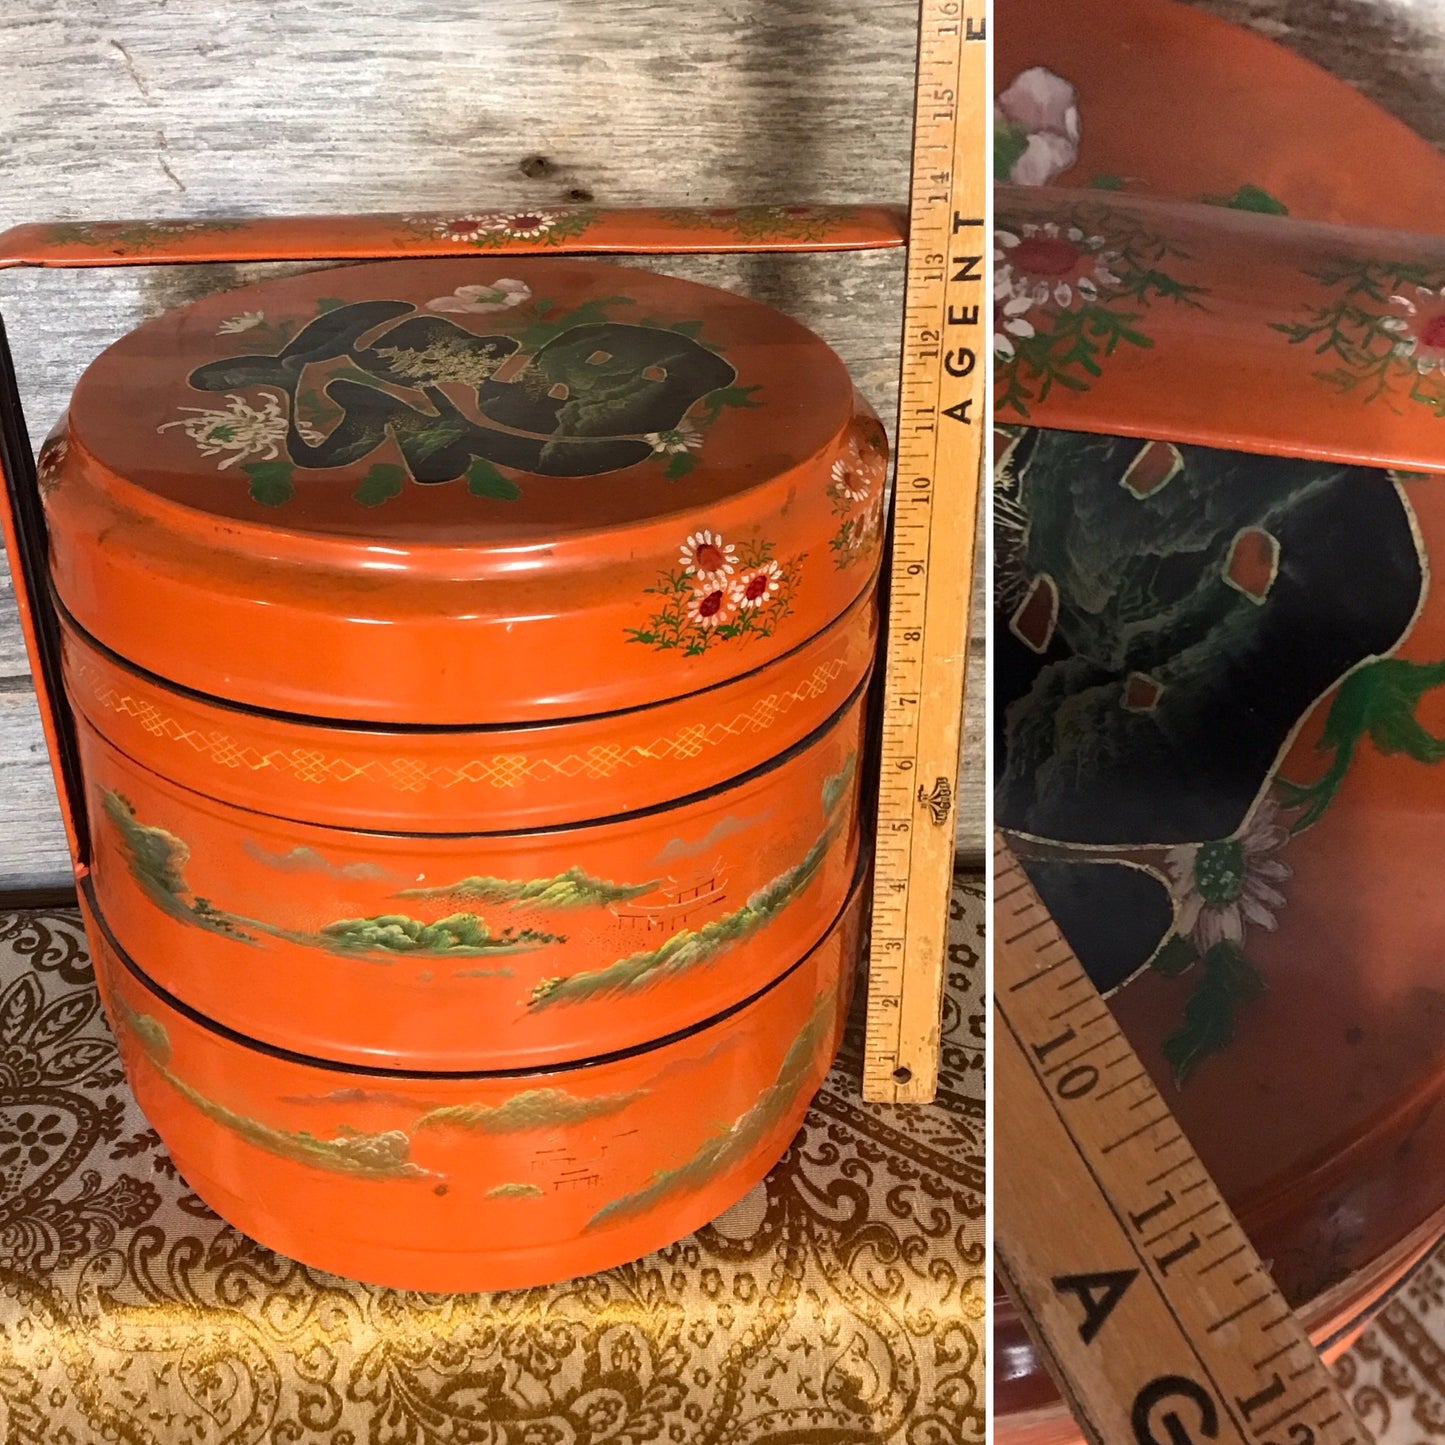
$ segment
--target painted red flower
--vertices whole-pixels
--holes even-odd
[[[438,234],[447,239],[458,241],[476,241],[488,228],[486,217],[475,215],[467,215],[438,222],[435,227]]]
[[[721,535],[708,530],[701,530],[689,536],[683,545],[679,562],[684,571],[691,573],[699,584],[708,587],[724,587],[736,569],[736,548],[725,542]]]
[[[1034,306],[1051,302],[1068,310],[1078,301],[1094,302],[1103,291],[1120,286],[1120,279],[1111,268],[1120,259],[1117,253],[1106,249],[1103,236],[1089,235],[1077,226],[1062,227],[1052,222],[1040,224],[1026,223],[1014,231],[1000,230],[995,233],[994,304],[1007,310],[1010,300],[1026,297]]]
[[[1392,349],[1397,358],[1413,362],[1420,373],[1424,374],[1436,369],[1445,370],[1445,287],[1435,290],[1416,285],[1390,298],[1396,314],[1383,318],[1379,325],[1396,337]]]
[[[734,613],[734,605],[730,596],[731,588],[724,586],[705,586],[695,590],[687,605],[687,616],[692,623],[700,628],[711,629],[731,620]]]
[[[780,565],[771,559],[741,573],[730,589],[730,599],[735,608],[751,610],[761,607],[780,590],[783,575]]]

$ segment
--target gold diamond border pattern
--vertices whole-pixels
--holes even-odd
[[[149,698],[101,682],[96,669],[85,663],[73,666],[71,674],[86,685],[91,700],[117,717],[129,718],[150,735],[188,746],[221,768],[256,771],[273,770],[306,784],[352,783],[360,779],[410,793],[469,785],[508,789],[524,784],[606,779],[623,770],[649,763],[688,760],[735,737],[766,731],[799,704],[811,702],[825,694],[848,665],[847,655],[820,664],[793,688],[762,698],[727,722],[694,722],[645,746],[602,743],[555,758],[503,752],[458,765],[432,764],[414,757],[379,758],[360,763],[311,747],[262,749],[236,740],[221,730],[193,728],[168,715]]]

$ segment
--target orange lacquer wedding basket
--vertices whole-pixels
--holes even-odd
[[[381,263],[310,271],[211,296],[143,324],[92,362],[29,478],[13,400],[7,415],[10,528],[101,987],[136,1094],[194,1189],[237,1227],[305,1262],[378,1283],[440,1291],[535,1285],[620,1263],[680,1237],[741,1198],[784,1150],[836,1050],[863,934],[860,819],[888,458],[884,431],[833,351],[800,324],[745,297],[568,252],[896,245],[899,219],[888,212],[761,208],[735,213],[481,212],[459,217],[24,227],[0,239],[10,264],[120,264],[178,260],[393,257]]]

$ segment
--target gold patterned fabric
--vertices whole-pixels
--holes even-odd
[[[842,1054],[789,1152],[763,1185],[709,1227],[628,1267],[546,1288],[488,1295],[419,1295],[356,1284],[277,1256],[222,1223],[190,1192],[131,1097],[99,1005],[83,934],[74,912],[0,914],[0,1445],[241,1445],[638,1445],[652,1441],[707,1445],[950,1445],[983,1439],[984,1217],[982,883],[965,877],[955,884],[942,1084],[937,1105],[903,1109],[861,1103],[861,994]]]
[[[1363,1426],[1372,1434],[1377,1445],[1422,1445],[1445,1437],[1445,1248],[1442,1244],[1407,1280],[1351,1349],[1336,1363],[1335,1372]]]

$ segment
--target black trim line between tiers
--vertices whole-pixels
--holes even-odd
[[[164,786],[244,816],[262,817],[352,836],[413,839],[494,838],[525,839],[572,831],[581,832],[602,826],[630,822],[695,804],[715,795],[741,787],[777,769],[809,749],[832,731],[868,688],[876,662],[872,664],[845,699],[816,727],[783,751],[748,770],[706,788],[640,808],[595,818],[585,818],[522,829],[443,831],[392,830],[343,826],[269,812],[216,798],[165,776],[137,759],[108,737],[86,717],[86,724],[109,750],[126,759],[129,764]],[[855,757],[854,768],[865,767],[867,730],[865,718],[863,743]]]
[[[80,882],[92,917],[112,955],[148,993],[161,1000],[172,1010],[204,1030],[242,1048],[325,1071],[378,1078],[415,1080],[450,1079],[522,1079],[568,1074],[644,1055],[719,1026],[779,987],[832,939],[849,909],[858,898],[866,876],[869,860],[861,855],[846,899],[822,935],[797,961],[749,996],[699,1023],[644,1043],[582,1060],[497,1070],[425,1071],[398,1069],[320,1059],[252,1038],[215,1021],[182,1001],[150,977],[118,942],[101,910],[91,877]]]
[[[545,730],[626,717],[702,697],[751,678],[786,661],[818,641],[869,603],[881,574],[881,561],[856,597],[828,623],[786,651],[750,669],[688,692],[611,711],[537,720],[479,724],[386,723],[375,720],[346,719],[291,712],[232,700],[196,689],[160,675],[113,650],[78,621],[64,603],[52,577],[46,577],[45,592],[57,615],[87,644],[117,666],[160,689],[224,711],[265,718],[289,724],[380,736],[516,733]]]

